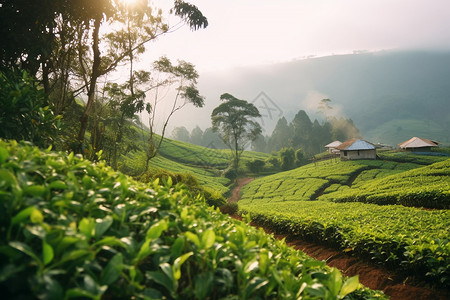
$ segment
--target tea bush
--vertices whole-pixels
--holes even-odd
[[[182,184],[174,185],[170,176],[161,185],[158,179],[149,183],[138,182],[112,170],[102,162],[94,164],[75,155],[42,151],[28,144],[0,141],[0,292],[3,299],[221,299],[322,299],[385,299],[384,294],[363,288],[356,277],[344,278],[337,269],[328,268],[323,261],[316,261],[276,240],[262,231],[229,218],[218,211],[206,206],[202,197],[194,197]]]

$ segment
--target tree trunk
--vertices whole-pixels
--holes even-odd
[[[78,134],[79,149],[82,154],[84,154],[82,145],[84,144],[85,134],[90,114],[95,98],[96,82],[98,78],[99,74],[100,62],[99,37],[99,32],[101,21],[102,16],[101,15],[94,20],[93,41],[93,52],[94,56],[90,81],[87,94],[88,98],[85,110],[80,120],[80,130]]]

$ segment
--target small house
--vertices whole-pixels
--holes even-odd
[[[329,148],[328,149],[329,154],[339,154],[339,150],[335,148],[338,146],[342,144],[343,143],[337,140],[335,141],[333,141],[333,142],[326,145],[325,144],[325,148]]]
[[[344,142],[340,145],[335,148],[340,151],[340,156],[341,160],[347,160],[370,159],[376,159],[376,149],[374,145],[366,141],[359,139],[354,138]]]
[[[416,137],[414,137],[398,145],[400,148],[408,151],[417,152],[426,152],[431,151],[431,148],[438,147],[439,142],[434,141],[427,139]]]

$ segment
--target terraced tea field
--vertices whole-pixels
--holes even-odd
[[[252,219],[277,231],[303,237],[307,239],[334,246],[363,258],[406,273],[412,273],[434,285],[450,287],[450,213],[449,209],[425,210],[421,206],[448,208],[450,177],[450,159],[425,166],[411,162],[406,163],[391,161],[325,161],[274,175],[256,179],[242,189],[242,197],[239,203],[240,213],[249,213]],[[398,202],[418,207],[407,207],[393,204]],[[385,205],[362,203],[357,201],[372,202]],[[356,203],[334,203],[352,201]]]
[[[165,139],[160,150],[160,155],[171,160],[188,165],[203,167],[213,167],[219,169],[224,169],[229,165],[231,158],[231,152],[227,149],[213,149],[169,139]],[[241,155],[242,165],[245,165],[246,161],[253,159],[257,159],[264,160],[270,156],[270,154],[250,151],[246,151]]]

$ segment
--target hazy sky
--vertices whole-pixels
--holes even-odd
[[[150,45],[141,62],[144,67],[164,54],[174,61],[181,59],[193,63],[200,74],[199,84],[200,92],[206,99],[206,106],[200,110],[189,105],[179,111],[169,124],[169,135],[173,127],[184,125],[190,130],[198,124],[203,129],[210,126],[210,113],[220,103],[219,99],[220,93],[229,92],[242,99],[253,100],[260,91],[266,91],[270,97],[279,97],[270,86],[262,86],[246,94],[234,88],[232,81],[235,67],[264,65],[295,60],[313,56],[326,56],[336,54],[347,54],[356,51],[450,49],[450,0],[264,0],[186,0],[199,8],[208,19],[209,27],[191,32],[187,25],[172,33],[164,35]],[[155,0],[155,4],[165,11],[171,8],[174,0]],[[209,84],[220,69],[227,76],[212,88]],[[171,26],[180,20],[174,18],[170,20]],[[323,99],[334,95],[321,95]],[[300,106],[293,110],[308,108]]]
[[[208,17],[209,27],[193,32],[186,27],[164,36],[148,47],[152,57],[158,57],[164,54],[173,59],[182,59],[194,63],[199,71],[207,71],[237,66],[265,64],[303,58],[313,55],[319,56],[348,53],[364,50],[441,48],[450,49],[450,0],[279,0],[230,0],[226,1],[212,0],[187,0],[195,5]],[[170,4],[174,1],[160,0],[162,6]]]

